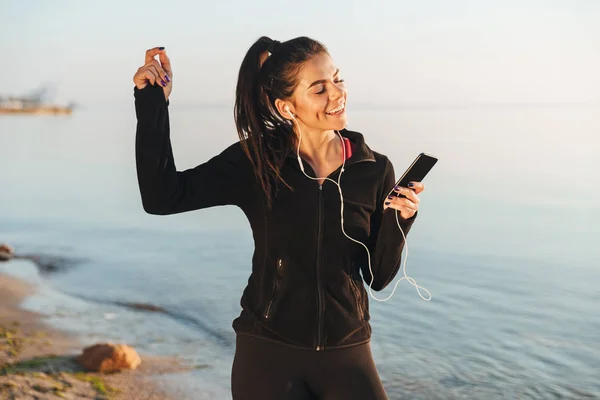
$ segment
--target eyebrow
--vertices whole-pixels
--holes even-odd
[[[326,79],[323,79],[315,81],[310,85],[309,85],[308,89],[312,88],[313,86],[327,82],[327,80]],[[336,70],[334,74],[334,77],[337,76],[340,71],[341,70],[337,69]]]

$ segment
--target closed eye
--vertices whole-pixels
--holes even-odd
[[[344,81],[344,79],[338,79],[334,81],[334,83],[339,84],[339,83],[343,83]],[[325,93],[326,89],[324,85],[323,88],[321,91],[315,93],[317,94],[321,94]]]

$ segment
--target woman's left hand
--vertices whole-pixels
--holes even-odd
[[[394,190],[397,194],[401,194],[407,197],[406,198],[393,195],[384,200],[384,210],[389,207],[398,210],[402,219],[408,219],[414,216],[414,215],[418,210],[420,200],[418,196],[424,189],[424,184],[421,182],[409,182],[409,187],[412,183],[412,186],[408,188],[404,187],[395,187]]]

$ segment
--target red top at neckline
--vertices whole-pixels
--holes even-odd
[[[352,152],[354,147],[354,144],[350,142],[348,138],[343,137],[343,141],[345,152],[345,160],[347,160],[352,156]]]

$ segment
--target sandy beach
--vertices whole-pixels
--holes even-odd
[[[89,373],[83,370],[74,360],[81,352],[83,347],[75,337],[44,324],[42,315],[19,308],[21,303],[28,295],[35,292],[35,287],[25,282],[0,273],[0,400],[11,399],[102,399],[153,400],[184,399],[181,394],[165,392],[156,385],[152,378],[159,375],[186,371],[190,368],[182,365],[175,359],[151,357],[140,354],[143,363],[135,370],[127,370],[112,374]]]

